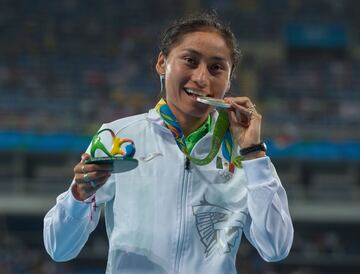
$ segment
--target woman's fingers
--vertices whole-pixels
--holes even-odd
[[[227,98],[223,99],[228,103],[231,104],[232,108],[228,110],[231,119],[233,123],[237,124],[243,127],[248,127],[250,122],[251,114],[248,107],[244,106],[248,104],[248,100],[245,99],[240,97],[239,99],[237,98]],[[237,99],[239,100],[234,100]]]
[[[224,98],[224,101],[230,104],[235,108],[240,110],[245,114],[251,115],[255,110],[256,112],[255,106],[248,97],[228,97]]]
[[[261,126],[261,116],[256,110],[255,106],[252,102],[248,97],[228,97],[223,99],[232,106],[227,110],[229,114],[230,124],[230,128],[233,135],[236,139],[240,147],[246,147],[260,142]]]
[[[237,103],[235,104],[240,105],[246,108],[249,108],[254,105],[248,97],[242,96],[244,97],[226,97],[225,96],[224,101],[231,104],[233,103]]]
[[[237,110],[233,111],[229,111],[231,121],[236,124],[240,125],[242,127],[247,128],[249,125],[250,120],[248,115]]]
[[[104,184],[106,182],[107,178],[111,176],[111,173],[112,167],[108,165],[83,164],[81,163],[75,167],[75,182],[79,185],[85,185],[88,187],[95,188],[100,185],[100,186]]]
[[[80,184],[89,184],[91,181],[100,180],[103,178],[108,177],[112,174],[111,173],[110,171],[92,171],[94,172],[89,172],[84,174],[82,173],[76,173],[75,176],[75,181]]]
[[[90,154],[86,153],[83,153],[81,156],[81,161],[83,164],[86,160],[91,159],[91,158]]]
[[[84,153],[81,157],[81,161],[74,167],[74,179],[76,184],[76,188],[78,196],[83,200],[92,195],[98,189],[105,184],[107,180],[111,175],[112,169],[112,165],[85,164],[85,161],[91,158],[89,154]]]
[[[93,172],[92,173],[88,173],[81,175],[82,174],[77,174],[75,179],[77,186],[78,191],[79,193],[84,192],[87,194],[89,193],[93,193],[98,189],[105,184],[107,180],[111,175],[111,173],[105,173],[101,174]]]
[[[104,165],[90,164],[86,164],[82,162],[79,163],[79,164],[75,166],[74,171],[74,173],[83,173],[81,174],[87,173],[99,171],[104,171],[104,172],[108,171],[111,172],[112,170],[112,165]]]
[[[235,116],[231,114],[230,114],[234,120],[232,121],[237,122],[241,125],[246,127],[250,125],[250,121],[255,118],[261,118],[261,115],[257,113],[255,106],[248,97],[228,97],[223,100],[232,105],[232,109],[229,110],[230,113],[235,111]]]

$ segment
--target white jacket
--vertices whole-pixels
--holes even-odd
[[[153,109],[148,113],[117,120],[108,124],[104,124],[102,128],[111,128],[119,137],[133,139],[137,150],[134,157],[139,160],[139,167],[128,172],[113,174],[104,186],[95,193],[96,206],[104,206],[106,226],[109,242],[109,253],[106,273],[133,274],[137,273],[156,274],[210,274],[236,273],[235,264],[236,255],[243,232],[258,251],[262,258],[267,261],[277,261],[286,257],[289,252],[293,238],[293,227],[289,213],[286,193],[269,158],[265,157],[253,160],[243,161],[243,169],[236,169],[233,174],[228,171],[227,164],[220,150],[218,156],[222,159],[223,169],[216,168],[216,157],[210,164],[203,166],[187,165],[185,156],[179,149],[171,133],[165,126],[157,112]],[[57,198],[56,204],[46,215],[44,221],[44,242],[47,251],[55,261],[66,261],[76,257],[86,242],[90,233],[95,229],[100,217],[100,210],[94,210],[90,204],[76,200],[69,189]],[[212,135],[209,133],[196,144],[191,153],[193,157],[203,158],[209,151]]]

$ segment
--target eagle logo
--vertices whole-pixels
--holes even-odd
[[[201,241],[205,248],[205,256],[207,257],[215,252],[222,254],[229,253],[235,244],[240,235],[240,230],[244,227],[246,216],[246,212],[235,212],[228,209],[208,202],[204,197],[200,204],[193,206],[193,215],[195,216],[197,229]]]

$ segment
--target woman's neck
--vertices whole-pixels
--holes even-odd
[[[202,117],[195,117],[182,112],[178,109],[177,108],[170,105],[169,106],[172,112],[175,116],[182,129],[183,133],[186,137],[193,132],[199,128],[207,120],[208,116],[208,114],[207,114]]]
[[[196,130],[201,127],[202,124],[206,122],[207,118],[207,117],[200,118],[196,118],[196,120],[194,116],[194,119],[182,119],[177,118],[180,125],[184,134],[186,137]]]

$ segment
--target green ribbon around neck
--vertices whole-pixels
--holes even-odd
[[[208,154],[205,158],[201,159],[196,158],[191,156],[188,152],[186,144],[186,139],[180,126],[176,118],[163,98],[157,104],[155,108],[158,112],[166,125],[172,133],[180,150],[183,152],[190,161],[197,165],[205,165],[210,163],[214,159],[218,152],[220,148],[222,142],[224,138],[229,138],[232,140],[226,140],[230,143],[233,144],[231,134],[225,134],[229,129],[229,120],[227,112],[223,110],[218,110],[219,114],[218,118],[215,124],[213,133],[211,146],[210,150]],[[241,167],[241,157],[239,156],[233,158],[233,145],[224,147],[230,151],[226,152],[230,155],[229,161],[233,163],[236,167]]]

